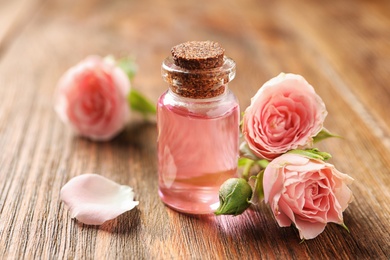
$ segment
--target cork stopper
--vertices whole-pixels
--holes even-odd
[[[223,59],[225,50],[221,47],[219,43],[210,41],[191,41],[174,46],[171,50],[172,55],[175,65],[180,67],[191,70],[198,69],[210,69],[223,66]]]
[[[219,43],[208,41],[191,41],[174,46],[171,50],[172,56],[165,59],[162,65],[162,76],[166,82],[170,85],[170,89],[175,93],[184,97],[199,99],[203,99],[215,97],[224,93],[227,87],[227,83],[235,77],[235,62],[224,55],[224,50]]]

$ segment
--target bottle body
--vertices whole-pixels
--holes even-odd
[[[193,214],[204,214],[211,213],[219,206],[219,198],[218,193],[220,185],[229,178],[234,177],[236,173],[238,154],[239,126],[239,107],[236,97],[227,88],[223,94],[209,99],[194,99],[181,97],[169,90],[162,95],[158,102],[157,120],[158,134],[159,189],[159,195],[165,204],[178,211]]]

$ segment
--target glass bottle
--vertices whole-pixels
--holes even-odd
[[[203,214],[212,213],[219,205],[219,187],[227,179],[235,176],[237,167],[239,131],[239,107],[236,97],[228,88],[228,84],[235,76],[235,61],[223,55],[219,57],[220,61],[220,66],[210,68],[197,64],[194,70],[191,64],[185,68],[186,64],[175,61],[173,56],[166,58],[162,65],[162,77],[169,84],[169,88],[158,100],[157,118],[158,138],[159,190],[159,194],[163,202],[170,207],[181,212],[193,214]],[[210,42],[188,42],[200,48],[205,44],[209,48]],[[207,50],[201,50],[201,56],[208,55]],[[200,60],[199,56],[195,55],[193,59]],[[195,51],[187,46],[187,50]],[[201,59],[201,63],[207,59]],[[211,56],[216,53],[211,52]]]

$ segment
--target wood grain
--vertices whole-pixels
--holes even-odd
[[[0,1],[0,259],[287,259],[388,259],[390,255],[390,118],[387,113],[390,102],[390,4],[384,0],[311,1],[305,0],[290,1],[244,0],[150,1],[97,0],[75,1],[15,1]],[[185,40],[218,40],[237,63],[237,78],[228,85],[239,98],[242,110],[249,105],[250,99],[263,83],[283,71],[301,74],[312,84],[326,103],[329,114],[325,122],[327,128],[345,138],[325,141],[318,146],[334,155],[331,161],[339,170],[351,175],[356,180],[351,186],[355,200],[345,212],[345,222],[352,233],[330,223],[324,232],[315,239],[300,243],[298,232],[293,228],[279,228],[268,206],[261,204],[237,217],[191,216],[172,211],[160,202],[157,192],[156,126],[154,119],[145,122],[135,115],[123,133],[110,142],[96,143],[77,137],[60,122],[53,109],[53,97],[57,80],[65,70],[90,54],[123,56],[132,54],[140,67],[132,86],[154,101],[167,87],[160,76],[160,65],[172,46]],[[59,198],[59,190],[70,178],[86,172],[94,172],[133,187],[140,204],[136,209],[100,226],[85,226],[72,219]]]

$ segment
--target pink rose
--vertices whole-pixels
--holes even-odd
[[[246,110],[243,119],[243,126],[242,130],[246,141],[250,149],[256,156],[270,160],[292,149],[304,148],[311,145],[314,137],[321,131],[327,113],[324,102],[315,92],[313,88],[302,76],[293,74],[285,74],[281,74],[265,83],[251,100],[251,104]]]
[[[321,233],[328,222],[333,222],[339,224],[343,224],[343,217],[342,213],[347,207],[352,200],[352,191],[346,186],[354,180],[351,177],[336,170],[333,165],[320,160],[310,159],[301,155],[287,153],[275,159],[266,167],[263,180],[264,190],[264,198],[265,202],[270,204],[272,210],[279,225],[283,227],[288,226],[293,222],[299,231],[301,239],[312,239]]]
[[[58,83],[55,109],[62,120],[67,123],[79,134],[94,140],[109,140],[121,131],[127,122],[129,114],[129,107],[127,97],[130,91],[130,83],[128,78],[124,72],[112,62],[101,58],[97,56],[90,56],[75,66],[69,69],[61,78]]]

